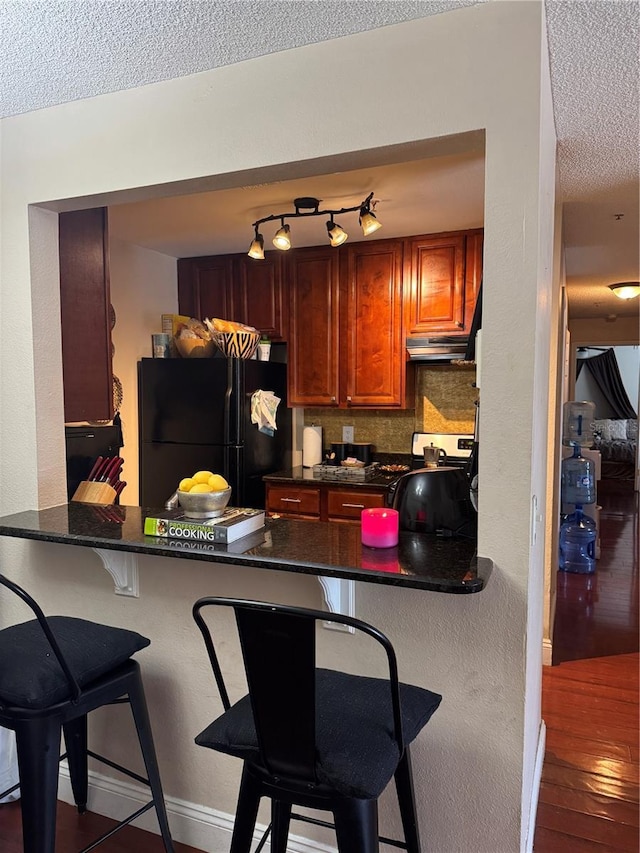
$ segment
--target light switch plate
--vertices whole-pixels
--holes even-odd
[[[342,440],[345,442],[352,443],[354,440],[354,426],[342,426]]]

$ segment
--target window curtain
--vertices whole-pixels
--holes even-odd
[[[623,385],[614,349],[608,349],[602,354],[585,359],[581,359],[577,364],[576,379],[585,365],[590,371],[603,395],[611,407],[617,419],[636,419],[637,415]]]

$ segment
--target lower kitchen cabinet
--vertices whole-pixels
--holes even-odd
[[[349,490],[330,488],[326,490],[326,502],[327,520],[360,522],[362,509],[365,509],[384,506],[384,494],[380,492],[368,492],[363,489],[349,491]]]
[[[276,513],[286,517],[307,518],[320,520],[320,512],[321,504],[319,488],[309,487],[300,487],[296,485],[274,485],[266,483],[266,510],[270,513]]]
[[[315,482],[311,485],[287,484],[278,484],[266,481],[266,513],[275,513],[283,517],[302,518],[311,520],[359,523],[363,509],[375,507],[383,507],[385,503],[385,491],[350,487],[345,488],[339,487],[333,483]]]

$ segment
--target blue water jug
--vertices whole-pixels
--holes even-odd
[[[573,573],[588,574],[595,572],[596,568],[595,557],[595,547],[597,535],[595,522],[584,514],[581,507],[577,506],[575,512],[567,516],[561,525],[559,540],[559,570]]]
[[[596,498],[595,481],[595,466],[593,461],[582,456],[580,446],[574,444],[573,455],[563,460],[561,470],[561,494],[562,502],[578,505],[584,505],[594,503]]]

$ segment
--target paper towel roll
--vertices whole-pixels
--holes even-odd
[[[303,467],[310,467],[321,463],[322,459],[322,426],[306,426],[303,431]]]

